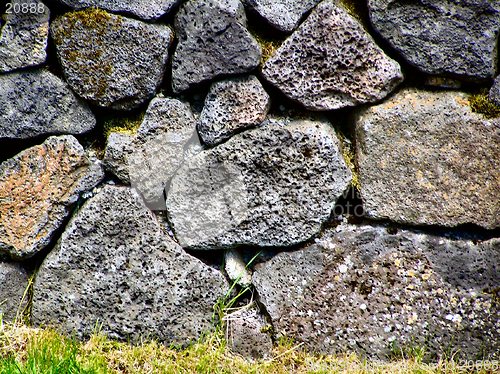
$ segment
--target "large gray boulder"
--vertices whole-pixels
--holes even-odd
[[[226,140],[236,133],[250,127],[255,126],[263,122],[270,108],[270,97],[264,89],[258,79],[254,76],[251,76],[243,78],[239,78],[217,82],[212,85],[206,98],[197,128],[200,136],[204,143],[208,145],[214,145]]]
[[[275,331],[294,338],[316,353],[336,354],[353,351],[370,357],[385,358],[396,349],[410,349],[416,347],[425,347],[427,354],[458,352],[457,357],[477,358],[498,352],[500,345],[497,337],[500,325],[494,293],[499,281],[500,240],[476,241],[415,233],[403,230],[391,235],[384,227],[342,225],[335,229],[330,229],[313,244],[294,252],[283,252],[266,262],[257,265],[253,277],[255,287],[272,320]]]
[[[14,258],[29,258],[50,244],[56,233],[66,221],[81,193],[90,190],[102,180],[103,173],[99,164],[91,161],[86,155],[84,149],[73,136],[49,137],[43,144],[32,147],[7,160],[0,164],[0,254],[6,254]]]
[[[183,247],[202,250],[209,249],[229,248],[240,245],[279,246],[290,246],[306,240],[318,233],[322,225],[329,217],[336,200],[350,184],[351,174],[339,151],[339,144],[334,130],[328,122],[301,120],[287,122],[283,120],[269,122],[260,127],[235,135],[225,143],[200,153],[185,162],[172,179],[167,194],[167,210],[170,222],[177,238]]]
[[[299,24],[303,16],[317,4],[321,0],[243,0],[244,4],[250,9],[257,13],[271,25],[279,31],[288,32],[292,32]]]
[[[333,0],[323,0],[294,33],[288,38],[265,64],[262,73],[265,79],[280,90],[288,97],[298,102],[310,110],[330,110],[379,101],[389,94],[403,79],[399,64],[387,56],[375,43],[371,37],[358,22]]]
[[[62,3],[75,9],[80,9],[90,7],[95,7],[116,13],[129,13],[146,20],[153,20],[159,18],[164,15],[170,13],[173,9],[182,0],[58,0]]]
[[[104,159],[104,166],[116,175],[122,182],[130,184],[140,192],[150,208],[156,210],[165,210],[164,190],[170,179],[185,160],[202,150],[196,131],[197,120],[189,105],[176,99],[159,97],[152,100],[146,112],[143,120],[136,134],[132,135],[117,133],[111,133],[108,139]]]
[[[500,226],[500,211],[497,203],[500,186],[500,129],[495,122],[471,111],[467,95],[457,92],[428,92],[407,88],[382,104],[360,111],[356,118],[357,160],[362,199],[367,216],[376,219],[388,219],[407,224],[453,226],[470,223],[492,229]]]
[[[25,295],[28,285],[28,274],[24,268],[18,263],[2,262],[0,259],[0,321],[8,321],[10,322],[23,317],[23,310],[26,306],[29,298],[27,294]]]
[[[173,57],[172,68],[172,85],[174,92],[184,91],[198,83],[214,79],[223,75],[238,74],[252,71],[260,64],[261,50],[259,45],[246,28],[246,18],[243,5],[237,0],[189,0],[184,4],[176,15],[175,24],[175,29],[179,42]]]
[[[86,104],[75,96],[66,83],[56,76],[45,69],[26,71],[0,75],[0,138],[23,139],[42,135],[59,134],[81,134],[91,130],[96,125],[96,119]]]
[[[156,339],[165,343],[185,344],[200,337],[202,333],[211,329],[213,308],[219,298],[224,296],[230,287],[221,273],[184,252],[161,228],[154,215],[147,209],[139,195],[127,187],[106,186],[98,194],[84,204],[81,209],[68,225],[57,246],[44,261],[38,272],[34,285],[32,318],[35,325],[53,325],[63,332],[82,338],[88,337],[98,323],[103,333],[111,338],[139,342],[141,338]]]
[[[115,109],[126,110],[135,108],[153,97],[163,78],[168,56],[168,50],[173,38],[172,31],[167,25],[151,24],[108,13],[99,9],[89,8],[85,10],[67,13],[55,19],[51,24],[51,32],[56,46],[57,54],[67,82],[76,93],[96,105]]]
[[[423,72],[430,74],[449,74],[460,77],[479,79],[492,78],[497,70],[497,46],[500,29],[500,2],[488,0],[465,0],[417,1],[369,0],[368,4],[371,23],[376,31],[408,62]]]
[[[3,15],[5,23],[0,29],[0,72],[8,72],[13,70],[41,64],[45,62],[46,58],[46,51],[49,29],[49,10],[40,0],[12,0],[6,5],[6,9],[9,13]]]
[[[495,104],[496,105],[500,107],[500,75],[496,77],[492,86],[490,89],[489,94],[489,100]]]

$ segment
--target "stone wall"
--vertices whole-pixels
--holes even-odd
[[[107,336],[121,340],[157,339],[166,344],[187,344],[224,322],[229,345],[238,353],[264,358],[280,336],[292,338],[314,353],[354,353],[385,359],[394,351],[425,347],[431,358],[447,353],[469,358],[498,358],[500,329],[498,302],[500,254],[500,78],[495,78],[499,70],[500,3],[489,0],[418,2],[379,0],[165,0],[143,1],[73,0],[14,0],[1,7],[0,44],[0,314],[4,321],[24,320],[37,326],[52,326],[69,335],[87,338],[98,325]],[[227,313],[227,302],[238,292],[237,312]]]

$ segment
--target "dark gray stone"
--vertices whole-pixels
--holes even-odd
[[[500,106],[500,75],[498,76],[497,76],[489,92],[489,98],[495,105]]]
[[[4,14],[3,16],[5,23],[0,29],[0,72],[8,72],[17,69],[43,64],[46,59],[46,49],[49,30],[49,10],[40,0],[10,0],[8,3],[12,4],[9,14]]]
[[[140,192],[150,208],[156,210],[165,210],[164,187],[183,162],[201,150],[201,145],[196,132],[196,119],[188,104],[175,99],[158,97],[152,100],[147,110],[142,123],[135,135],[111,133],[108,139],[104,160],[104,165],[125,183],[130,184]]]
[[[265,119],[270,107],[270,97],[255,76],[228,80],[213,83],[205,100],[205,102],[198,125],[198,133],[205,144],[214,145],[230,138],[232,135],[245,129],[262,123]]]
[[[450,74],[461,77],[477,79],[483,79],[492,78],[497,70],[497,46],[500,29],[500,2],[489,0],[442,0],[437,2],[429,0],[417,1],[369,0],[368,4],[371,23],[376,31],[411,64],[423,72],[430,74]]]
[[[0,164],[0,254],[7,254],[14,258],[29,258],[50,244],[54,236],[64,223],[70,214],[74,204],[82,193],[91,189],[99,183],[104,176],[100,164],[92,161],[87,157],[83,148],[73,136],[49,137],[43,144],[32,147],[7,160]]]
[[[96,196],[86,202],[68,225],[58,245],[43,262],[35,280],[33,300],[33,321],[36,326],[47,325],[57,326],[60,331],[82,338],[88,337],[99,323],[102,327],[102,332],[110,338],[139,342],[141,338],[156,339],[165,343],[184,344],[196,339],[205,331],[211,330],[213,306],[229,289],[229,285],[221,273],[187,254],[164,233],[154,215],[147,209],[139,195],[127,187],[105,186]]]
[[[2,262],[0,259],[0,321],[6,321],[11,322],[22,317],[22,313],[28,302],[28,295],[23,300],[23,297],[28,286],[28,274],[24,268],[18,263],[14,263]]]
[[[371,37],[358,22],[333,0],[323,0],[300,26],[278,49],[265,64],[262,73],[265,79],[280,90],[288,97],[298,102],[310,110],[330,110],[379,101],[389,94],[403,79],[399,64],[387,56],[375,43]]]
[[[214,79],[223,75],[238,74],[252,71],[260,64],[261,50],[259,45],[246,28],[246,18],[243,6],[239,0],[189,0],[184,4],[176,15],[175,24],[175,29],[179,42],[173,57],[172,68],[172,85],[174,92],[184,91],[198,83]]]
[[[428,354],[458,352],[456,357],[480,358],[499,351],[500,345],[497,339],[500,321],[493,294],[499,281],[500,240],[478,241],[453,239],[402,230],[390,235],[384,227],[343,225],[329,230],[313,244],[294,252],[280,253],[269,261],[257,265],[253,277],[255,287],[272,320],[275,331],[293,337],[314,352],[337,354],[353,351],[371,357],[386,358],[394,348],[425,347]]]
[[[167,194],[167,211],[173,231],[182,246],[194,249],[208,249],[231,248],[238,245],[287,246],[297,244],[310,238],[317,233],[328,218],[337,199],[351,183],[351,173],[338,149],[339,145],[334,129],[328,122],[301,120],[292,121],[280,120],[266,123],[260,127],[235,135],[225,143],[200,153],[185,162],[172,179]]]
[[[270,327],[260,313],[254,302],[226,316],[225,321],[227,325],[226,332],[226,338],[229,348],[232,352],[251,359],[259,359],[268,358],[271,354],[273,347],[271,336],[266,332]]]
[[[41,68],[41,70],[30,71],[0,75],[0,138],[23,139],[42,135],[59,134],[82,134],[94,128],[96,121],[94,115],[83,101],[77,99],[66,83],[48,71]]]
[[[173,38],[172,31],[167,25],[151,24],[112,14],[99,9],[89,8],[85,10],[67,13],[55,19],[51,24],[51,33],[55,42],[58,57],[68,84],[80,96],[99,106],[123,110],[132,109],[142,104],[153,97],[163,77],[168,57],[168,50]]]
[[[257,13],[276,29],[285,32],[292,32],[299,24],[303,16],[317,4],[321,0],[243,0],[244,4],[250,9]]]
[[[153,20],[171,12],[176,5],[182,1],[180,0],[58,0],[62,3],[75,9],[80,9],[90,7],[97,7],[112,12],[125,13],[129,13],[146,20]]]
[[[500,152],[500,128],[495,122],[471,111],[467,95],[457,92],[430,92],[413,89],[405,89],[383,103],[360,111],[356,118],[357,158],[359,172],[360,190],[367,216],[377,219],[388,219],[407,224],[453,226],[470,223],[492,229],[500,226],[500,211],[497,203],[500,186]]]

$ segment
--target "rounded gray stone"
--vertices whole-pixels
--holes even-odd
[[[474,224],[489,229],[500,227],[500,211],[497,202],[500,189],[500,152],[500,129],[495,122],[471,111],[467,95],[459,92],[430,92],[413,89],[405,89],[383,103],[360,111],[356,117],[357,162],[359,169],[360,190],[367,216],[376,219],[387,219],[411,225],[428,225],[455,226],[463,224]]]
[[[46,51],[49,29],[49,19],[50,13],[48,8],[39,0],[12,0],[7,3],[12,4],[11,13],[2,15],[5,23],[0,29],[0,72],[7,72],[22,68],[43,64],[46,59]]]
[[[493,102],[496,105],[500,107],[500,75],[498,76],[497,76],[489,92],[489,100]]]
[[[188,0],[180,9],[176,16],[175,23],[175,29],[179,42],[173,57],[172,68],[172,87],[175,93],[186,90],[196,84],[214,79],[221,76],[239,74],[252,71],[260,64],[261,50],[259,45],[246,28],[246,18],[243,5],[237,0]]]
[[[104,159],[104,166],[112,172],[123,182],[131,185],[142,195],[150,209],[159,210],[165,210],[164,189],[169,180],[184,161],[201,150],[201,145],[196,132],[196,124],[197,120],[189,105],[176,99],[157,97],[151,101],[140,126],[135,135],[111,133],[108,139]]]
[[[430,74],[450,74],[455,76],[482,80],[492,78],[497,70],[497,45],[500,32],[500,5],[499,1],[483,0],[465,0],[417,1],[369,0],[368,5],[371,23],[376,31],[411,64],[423,72]]]
[[[23,300],[23,297],[28,286],[28,274],[20,263],[2,262],[0,259],[0,321],[15,321],[17,317],[21,317],[23,309],[25,308],[28,300],[27,295]]]
[[[55,326],[63,333],[86,339],[94,330],[96,325],[100,325],[102,333],[111,338],[139,342],[141,338],[156,339],[164,343],[184,344],[199,338],[203,332],[211,330],[213,307],[219,298],[224,296],[230,287],[222,274],[186,253],[163,232],[154,215],[147,209],[139,195],[129,188],[105,186],[99,193],[85,203],[68,225],[57,246],[46,258],[38,271],[34,285],[32,319],[36,326],[48,325]]]
[[[44,68],[39,70],[18,72],[0,75],[0,138],[15,139],[24,139],[43,135],[60,134],[81,134],[89,131],[95,127],[96,120],[93,114],[86,104],[75,96],[66,83]]]
[[[384,227],[343,225],[329,230],[313,244],[293,252],[283,252],[266,262],[257,265],[253,277],[255,287],[272,320],[275,331],[304,343],[307,348],[315,353],[336,354],[355,352],[373,358],[386,359],[396,347],[401,349],[425,347],[427,354],[434,355],[454,351],[458,357],[477,358],[496,353],[500,347],[497,337],[500,323],[493,293],[499,282],[498,269],[500,250],[500,240],[475,241],[401,230],[390,235]]]
[[[243,0],[244,4],[250,9],[257,13],[271,25],[278,30],[285,32],[292,32],[299,24],[304,15],[316,5],[321,0]]]
[[[212,85],[208,94],[205,100],[204,106],[197,126],[198,132],[204,143],[208,145],[215,145],[228,139],[234,134],[250,127],[256,126],[264,121],[271,105],[269,96],[255,76],[250,76],[243,78],[239,78],[217,82]]]
[[[132,14],[142,19],[149,20],[157,19],[166,14],[169,14],[181,0],[58,0],[62,3],[75,9],[81,9],[89,7],[97,7],[111,12],[126,13]]]
[[[399,64],[390,58],[377,46],[372,38],[352,16],[334,0],[323,0],[293,34],[289,37],[285,41],[264,65],[262,72],[264,78],[290,98],[298,102],[308,109],[318,111],[336,109],[379,101],[388,95],[403,79]]]
[[[112,14],[98,9],[89,8],[85,10],[67,13],[55,19],[51,24],[51,34],[55,43],[58,57],[68,84],[78,95],[96,105],[121,110],[129,110],[137,107],[153,97],[163,78],[168,57],[168,50],[173,38],[172,30],[167,25],[151,24]]]
[[[329,217],[336,200],[350,184],[351,174],[339,151],[339,144],[334,130],[328,122],[303,120],[289,121],[281,120],[268,122],[260,127],[235,135],[225,143],[200,153],[184,162],[172,179],[167,192],[167,212],[174,233],[183,247],[199,250],[229,248],[240,245],[279,246],[290,246],[306,240],[318,233],[322,225]]]

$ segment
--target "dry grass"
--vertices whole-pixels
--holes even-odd
[[[423,363],[418,357],[390,362],[365,361],[355,355],[331,356],[307,354],[300,346],[286,340],[281,341],[274,350],[272,359],[256,361],[250,361],[230,353],[221,334],[211,334],[187,348],[166,347],[156,342],[146,342],[136,345],[112,341],[100,334],[94,334],[90,339],[83,343],[63,337],[52,329],[39,329],[3,323],[0,327],[0,373],[155,373],[271,373],[275,374],[288,373],[466,373],[474,372],[483,373],[493,373],[495,368],[492,363],[485,363],[476,368],[460,366],[452,360],[442,360],[434,364]]]

